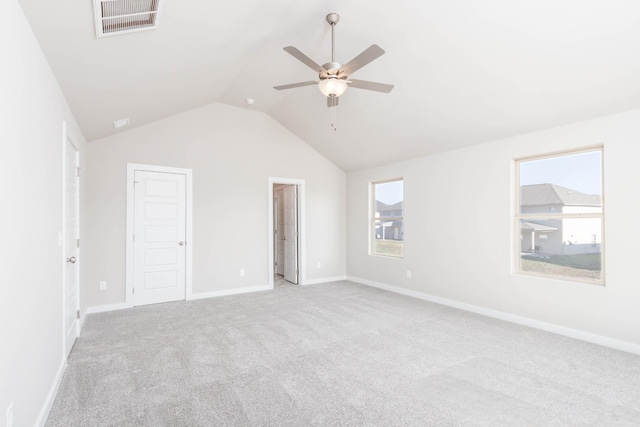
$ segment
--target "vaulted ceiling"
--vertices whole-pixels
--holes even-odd
[[[91,141],[114,133],[112,121],[129,116],[134,127],[216,101],[266,113],[346,171],[388,163],[640,107],[640,3],[636,0],[400,0],[393,2],[374,0],[245,0],[241,1],[165,0],[159,29],[98,39],[95,35],[92,0],[19,0],[86,138]],[[313,86],[276,92],[272,86],[317,79],[317,75],[282,49],[292,44],[321,65],[331,59],[331,30],[324,17],[333,11],[342,17],[336,28],[336,60],[345,63],[375,42],[387,53],[354,74],[354,78],[395,84],[393,92],[386,94],[349,88],[337,108],[337,132],[331,128],[331,113],[322,94]],[[254,105],[246,105],[245,98],[255,98]]]

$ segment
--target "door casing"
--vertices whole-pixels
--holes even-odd
[[[126,241],[126,286],[125,307],[134,307],[133,287],[134,283],[134,243],[133,236],[135,228],[134,191],[135,171],[144,171],[164,173],[177,173],[186,175],[186,207],[185,262],[185,300],[191,299],[192,291],[192,255],[193,251],[192,240],[192,220],[193,216],[192,189],[192,171],[191,169],[132,163],[127,163],[127,172]]]

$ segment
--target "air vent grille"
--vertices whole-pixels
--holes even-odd
[[[101,37],[146,30],[157,28],[159,21],[160,4],[162,0],[94,0],[94,4],[96,24],[96,33],[97,37]]]

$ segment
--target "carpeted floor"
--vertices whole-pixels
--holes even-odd
[[[640,426],[640,357],[619,351],[348,282],[336,282],[309,286],[280,286],[272,291],[185,302],[154,305],[108,313],[90,315],[71,354],[63,382],[46,425],[51,426],[269,426],[558,426],[563,425]]]

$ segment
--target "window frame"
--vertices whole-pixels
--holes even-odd
[[[369,236],[369,255],[395,259],[404,259],[404,231],[405,227],[404,220],[404,177],[398,177],[383,180],[371,181],[369,184]],[[402,216],[376,217],[376,185],[389,183],[401,181],[403,185],[402,194]],[[402,255],[397,255],[378,253],[376,251],[376,221],[384,221],[382,220],[395,221],[402,221]]]
[[[588,284],[605,286],[605,197],[604,174],[604,145],[596,145],[582,148],[572,149],[513,159],[514,171],[514,203],[513,223],[512,227],[513,231],[513,261],[512,266],[514,274]],[[591,152],[600,151],[601,208],[601,212],[581,213],[561,213],[555,212],[524,214],[520,213],[520,165],[524,162],[548,159]],[[555,275],[521,270],[521,236],[520,221],[525,220],[550,220],[557,219],[561,220],[570,218],[587,219],[600,219],[601,247],[600,254],[601,267],[599,280],[590,280],[567,276]]]

